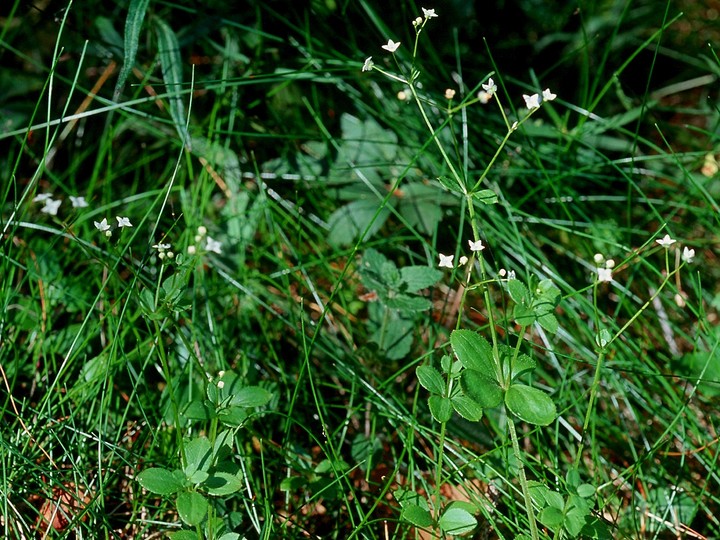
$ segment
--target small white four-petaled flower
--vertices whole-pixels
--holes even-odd
[[[481,251],[486,248],[485,247],[482,243],[481,239],[476,241],[470,240],[468,240],[469,246],[471,251],[473,252],[477,252]]]
[[[692,262],[695,256],[695,250],[684,246],[683,251],[681,257],[682,261],[688,264]]]
[[[56,216],[59,208],[62,202],[61,200],[56,200],[49,198],[44,199],[44,205],[42,209],[41,207],[41,212],[54,216]]]
[[[487,94],[492,95],[496,93],[497,91],[497,87],[495,83],[492,78],[489,78],[487,84],[482,84],[482,88]]]
[[[132,227],[132,225],[128,217],[115,216],[118,223],[118,227],[120,228],[127,227]]]
[[[677,241],[671,237],[667,234],[661,239],[656,240],[656,244],[657,243],[666,249],[667,249],[673,244]]]
[[[106,232],[110,230],[110,226],[108,223],[106,218],[102,218],[104,219],[100,222],[94,221],[94,225],[96,229],[102,232]]]
[[[597,269],[598,277],[598,281],[601,282],[612,282],[613,278],[612,277],[612,269],[610,268],[599,268]]]
[[[70,196],[71,203],[74,208],[83,208],[88,207],[88,203],[87,202],[83,196],[74,196]]]
[[[527,95],[523,94],[523,98],[525,102],[527,109],[532,110],[536,109],[540,107],[540,99],[538,93],[531,95]]]
[[[401,43],[402,42],[395,42],[391,39],[389,39],[386,45],[383,45],[382,48],[392,53],[394,53],[399,47]]]
[[[439,16],[435,13],[435,9],[427,9],[423,7],[422,9],[424,17],[427,19],[438,17]]]
[[[452,269],[453,267],[453,263],[454,255],[445,255],[441,253],[439,253],[439,267],[442,268],[448,268]]]
[[[554,100],[557,96],[557,95],[551,92],[549,88],[545,88],[547,89],[543,90],[542,95],[543,101],[550,101]]]
[[[371,71],[374,65],[374,63],[372,60],[372,56],[366,58],[362,68],[361,70],[362,72]]]
[[[206,239],[206,244],[205,249],[209,252],[213,252],[218,254],[222,254],[222,243],[208,236]]]

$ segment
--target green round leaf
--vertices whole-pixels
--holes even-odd
[[[589,498],[595,495],[596,491],[595,487],[590,484],[585,483],[581,484],[577,487],[577,493],[580,497],[585,498]]]
[[[204,520],[207,515],[208,507],[208,502],[202,495],[196,492],[184,492],[178,495],[176,503],[179,515],[183,522],[190,526],[194,526],[199,524]]]
[[[499,405],[502,401],[503,392],[496,380],[488,378],[484,373],[473,369],[467,369],[460,375],[461,386],[465,395],[476,403],[480,408],[493,408]]]
[[[168,470],[163,468],[150,468],[144,470],[137,476],[137,480],[144,488],[153,493],[161,495],[169,495],[175,493],[183,487],[183,484],[178,477]]]
[[[478,421],[482,418],[483,408],[473,400],[464,395],[458,395],[451,398],[452,406],[458,414],[467,420],[472,421]]]
[[[432,517],[429,511],[420,507],[420,506],[413,504],[408,504],[402,508],[401,519],[408,522],[413,525],[421,528],[430,527],[433,523]]]
[[[477,525],[477,521],[475,517],[467,511],[461,508],[455,507],[449,507],[442,515],[439,520],[439,525],[444,533],[454,535],[460,535],[468,532],[474,529]]]
[[[532,387],[520,384],[513,384],[506,393],[505,398],[505,404],[508,410],[524,421],[534,425],[546,426],[553,422],[557,415],[555,405],[551,398],[544,392]]]
[[[429,398],[428,402],[431,413],[436,421],[443,423],[447,422],[452,418],[453,407],[450,399],[436,395],[434,395]]]
[[[544,525],[554,531],[556,531],[563,522],[563,515],[562,510],[558,509],[554,507],[550,506],[543,509],[540,513],[538,517],[539,521]]]
[[[492,347],[485,339],[473,331],[460,329],[453,331],[450,338],[450,342],[453,350],[458,359],[465,368],[474,369],[481,372],[490,374],[495,372],[494,367],[495,363],[493,358]]]
[[[437,369],[428,365],[421,365],[416,368],[416,375],[420,383],[425,389],[434,394],[443,395],[445,392],[445,383],[443,377]]]
[[[230,401],[231,405],[246,407],[258,407],[263,406],[269,402],[272,397],[272,393],[258,386],[248,386],[238,390],[232,397]]]

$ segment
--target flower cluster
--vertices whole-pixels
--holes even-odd
[[[695,250],[684,246],[681,256],[681,260],[685,263],[689,264],[694,260],[695,254]],[[657,239],[655,242],[667,250],[674,244],[676,243],[676,240],[670,237],[668,233],[661,239]]]
[[[40,209],[41,212],[52,216],[56,216],[62,203],[62,199],[54,199],[51,193],[42,193],[33,198],[33,202],[41,202],[44,206]],[[83,208],[88,206],[88,204],[83,196],[69,196],[73,208]]]
[[[97,230],[105,234],[106,237],[112,237],[113,228],[108,222],[107,218],[103,218],[100,222],[94,220],[94,225]],[[133,226],[128,217],[116,216],[117,224],[117,228],[129,228]]]
[[[605,259],[603,255],[599,253],[596,253],[593,258],[596,265],[597,278],[598,282],[605,282],[609,283],[613,281],[612,270],[615,266],[615,261],[612,259]]]
[[[171,244],[165,243],[158,243],[158,244],[151,246],[158,251],[158,258],[161,260],[169,259],[173,259],[175,255],[171,248]]]
[[[454,268],[454,255],[445,255],[439,252],[439,262],[438,266],[441,268]],[[474,241],[472,240],[468,240],[470,251],[474,254],[478,253],[486,248],[485,247],[481,240]],[[462,256],[459,261],[459,266],[465,265],[469,260],[467,256]]]
[[[207,228],[204,226],[198,226],[197,233],[194,238],[196,244],[205,244],[203,248],[205,252],[212,252],[218,254],[222,254],[222,243],[207,235]],[[195,244],[188,246],[188,254],[193,255],[198,252],[198,248]]]

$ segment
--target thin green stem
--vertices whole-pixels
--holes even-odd
[[[515,427],[512,417],[508,416],[508,430],[510,434],[514,454],[518,462],[519,472],[519,479],[528,517],[531,535],[533,540],[539,540],[539,535],[533,506],[525,473],[521,452],[519,447],[519,443]]]

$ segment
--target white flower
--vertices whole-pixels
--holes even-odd
[[[525,100],[526,106],[529,110],[533,110],[539,108],[540,105],[539,96],[538,94],[534,94],[530,96],[523,94],[523,99]]]
[[[419,17],[417,17],[412,21],[412,25],[417,28],[418,27],[422,25],[423,21],[423,19]]]
[[[498,271],[498,275],[502,278],[504,278],[506,276],[507,272],[504,268],[502,268]]]
[[[515,131],[518,127],[519,125],[518,121],[514,121],[510,129],[511,131]]]
[[[367,58],[366,58],[361,70],[362,72],[371,71],[374,65],[374,63],[372,60],[372,56],[371,56]]]
[[[44,200],[45,205],[41,208],[41,212],[54,216],[56,216],[59,208],[62,202],[61,200],[54,200],[50,198]]]
[[[441,253],[439,253],[439,267],[442,268],[448,268],[452,269],[453,267],[453,263],[454,255],[450,255],[448,256]]]
[[[612,282],[612,269],[610,268],[599,268],[597,269],[598,277],[598,281],[601,282]]]
[[[615,267],[615,261],[612,259],[607,259],[609,260],[605,261],[605,267],[609,269],[611,269]]]
[[[557,95],[551,92],[549,88],[545,88],[547,89],[543,90],[542,95],[543,101],[550,101],[554,100],[557,96]]]
[[[209,252],[213,252],[218,254],[222,254],[222,243],[208,236],[206,242],[205,250]]]
[[[392,53],[394,53],[399,47],[401,43],[402,42],[394,42],[393,40],[389,39],[387,44],[382,46],[382,48]]]
[[[656,244],[657,243],[666,249],[668,249],[670,246],[676,242],[676,240],[671,238],[667,233],[662,239],[656,240]]]
[[[427,19],[438,17],[439,16],[435,13],[435,9],[427,9],[423,7],[422,9],[424,17]]]
[[[194,245],[190,245],[187,249],[188,254],[193,255],[196,253],[196,248]]]
[[[158,250],[159,251],[165,251],[170,249],[171,248],[171,244],[161,243],[157,244],[152,246],[153,248]]]
[[[684,246],[683,251],[681,257],[682,261],[688,264],[692,262],[695,256],[695,250]]]
[[[598,253],[596,253],[593,257],[594,262],[598,265],[602,264],[604,261],[604,257],[602,254]]]
[[[197,230],[198,234],[204,236],[206,233],[207,235],[207,229],[206,227],[201,225],[202,226],[199,226]]]
[[[118,227],[120,228],[127,227],[132,227],[132,225],[128,217],[115,216],[118,223]]]
[[[71,203],[74,208],[83,208],[88,207],[88,204],[84,197],[80,196],[70,196]]]
[[[459,260],[459,264],[460,266],[464,266],[468,261],[469,260],[468,257],[463,255],[464,256],[461,256]]]
[[[456,93],[457,92],[453,89],[448,88],[448,89],[445,90],[444,97],[449,100],[453,99]]]
[[[106,218],[102,218],[104,219],[100,222],[94,221],[94,225],[96,229],[102,232],[105,232],[110,231],[110,226],[108,223]]]
[[[508,277],[507,275],[508,280],[515,280],[516,278],[516,274],[514,270],[510,270],[508,273]]]
[[[482,84],[482,87],[487,94],[491,95],[491,96],[497,92],[497,87],[495,83],[492,78],[489,78],[487,84]]]
[[[476,241],[468,240],[469,246],[471,251],[473,252],[477,252],[481,251],[486,248],[485,247],[482,243],[481,239]]]
[[[493,95],[485,91],[480,91],[477,96],[479,101],[483,104],[485,104],[489,102]]]
[[[43,193],[38,195],[33,198],[33,202],[43,202],[52,198],[52,194],[47,193]]]

